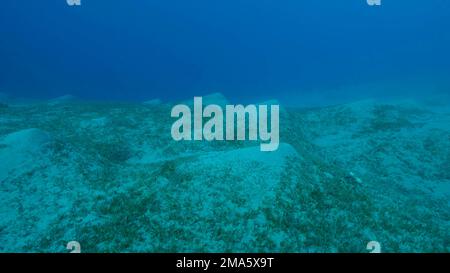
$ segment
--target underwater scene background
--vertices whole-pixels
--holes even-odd
[[[104,1],[82,0],[80,6],[69,6],[65,0],[41,1],[5,0],[0,5],[0,252],[67,252],[67,242],[78,241],[83,252],[367,252],[367,242],[380,242],[382,252],[450,252],[450,2],[443,0],[382,1],[380,6],[369,6],[365,0],[334,1],[286,0],[207,1],[165,0]],[[171,108],[178,103],[192,103],[193,96],[203,96],[204,104],[280,104],[280,146],[275,152],[261,152],[258,141],[174,141],[171,136]]]

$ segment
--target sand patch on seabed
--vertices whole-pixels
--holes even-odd
[[[280,148],[275,152],[261,153],[257,142],[174,142],[170,135],[170,105],[155,101],[145,104],[83,103],[68,96],[46,103],[28,103],[0,109],[0,251],[33,251],[66,252],[66,242],[78,240],[84,251],[100,252],[145,251],[336,252],[365,252],[367,241],[380,240],[385,252],[418,252],[449,251],[450,209],[450,116],[446,106],[427,103],[364,101],[312,109],[285,108],[280,113]],[[211,103],[224,103],[229,101],[220,93],[208,97]]]

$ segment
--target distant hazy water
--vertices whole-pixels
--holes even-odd
[[[330,100],[340,101],[344,98],[362,98],[385,93],[392,95],[396,90],[369,91],[365,89],[352,93],[346,86],[363,86],[395,81],[400,82],[418,78],[446,78],[450,71],[450,16],[450,2],[439,0],[382,1],[382,7],[369,7],[364,0],[340,1],[272,1],[268,0],[192,1],[171,0],[165,1],[82,1],[82,7],[69,7],[64,0],[45,1],[6,0],[1,3],[0,18],[0,90],[19,97],[48,98],[69,94],[90,99],[125,100],[145,100],[156,98],[173,101],[214,92],[221,92],[233,101],[243,102],[276,98],[289,103],[294,102]],[[430,93],[430,90],[414,90],[420,92]]]

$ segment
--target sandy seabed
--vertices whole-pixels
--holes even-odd
[[[332,106],[312,108],[282,108],[280,115],[280,146],[277,151],[268,153],[260,152],[259,143],[250,141],[190,142],[174,142],[169,131],[174,120],[169,116],[172,105],[155,100],[144,104],[83,102],[65,98],[48,102],[20,103],[2,103],[0,107],[0,252],[67,252],[66,243],[74,240],[80,242],[83,252],[368,252],[365,247],[369,241],[379,241],[383,252],[450,252],[450,104],[418,101],[387,101],[366,100]]]

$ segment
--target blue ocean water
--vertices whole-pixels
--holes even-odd
[[[64,0],[52,1],[35,1],[7,0],[2,2],[0,13],[0,89],[21,97],[48,98],[69,94],[88,99],[117,100],[133,101],[154,98],[172,101],[213,92],[220,92],[234,101],[242,102],[276,97],[287,102],[307,98],[310,92],[323,92],[345,86],[372,83],[382,84],[387,81],[407,81],[418,78],[425,78],[432,82],[445,80],[450,73],[450,16],[450,2],[443,0],[382,1],[381,7],[370,7],[365,0],[337,1],[252,0],[244,1],[183,1],[179,0],[157,1],[96,1],[84,0],[80,7],[70,7]],[[351,94],[344,91],[331,91],[330,96],[365,97],[365,93]],[[381,89],[375,95],[384,95]],[[419,91],[410,90],[409,94]]]
[[[63,0],[48,1],[2,0],[0,4],[0,252],[69,252],[75,244],[85,252],[367,252],[377,245],[380,252],[450,252],[450,4],[449,0],[407,1],[381,0],[381,6],[369,6],[366,0],[155,0],[107,1],[81,0],[81,6],[70,6]],[[258,104],[246,122],[224,128],[240,130],[245,139],[219,139],[225,131],[216,129],[230,121],[219,119],[224,104]],[[204,104],[216,104],[214,116],[196,119],[191,127],[191,109],[201,95]],[[262,115],[260,110],[267,104],[271,105],[270,114]],[[274,145],[263,151],[262,146],[273,140]],[[188,140],[198,132],[202,133],[198,140]],[[205,128],[194,128],[203,121]],[[181,116],[172,115],[175,108]]]

